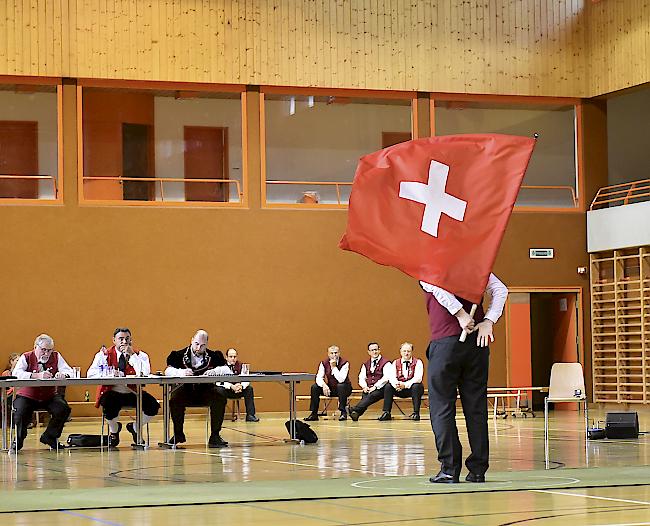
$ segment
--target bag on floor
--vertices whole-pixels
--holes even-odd
[[[70,434],[67,439],[67,443],[69,447],[95,447],[110,446],[110,439],[109,435],[105,435],[103,439],[103,445],[102,442],[102,435],[78,434]]]
[[[314,430],[307,424],[299,420],[295,420],[295,424],[296,438],[299,440],[304,441],[304,443],[309,444],[315,443],[318,441],[318,437]],[[286,429],[290,434],[290,429],[291,421],[287,421],[285,424]]]

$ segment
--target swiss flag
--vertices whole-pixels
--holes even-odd
[[[362,157],[357,168],[350,198],[347,229],[340,243],[340,248],[361,254],[380,264],[392,266],[415,278],[438,286],[475,304],[481,300],[535,143],[533,138],[494,134],[476,134],[433,137],[405,142]]]

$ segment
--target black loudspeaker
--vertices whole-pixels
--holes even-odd
[[[639,427],[638,414],[635,412],[608,412],[606,415],[606,424],[605,429],[607,439],[610,439],[638,438],[639,432]]]

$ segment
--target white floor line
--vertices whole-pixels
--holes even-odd
[[[646,505],[650,506],[650,502],[616,498],[610,497],[604,497],[592,495],[588,495],[575,493],[570,493],[551,490],[530,490],[534,492],[552,494],[566,496],[587,498],[590,499],[602,500],[625,503]],[[641,523],[644,524],[649,524],[647,523]]]
[[[346,468],[330,466],[325,467],[316,465],[294,462],[274,460],[245,456],[227,455],[227,458],[234,458],[242,460],[248,460],[298,466],[320,469],[327,469],[339,471],[350,471],[362,473],[366,475],[377,476],[389,476],[384,473],[381,473],[352,468]],[[225,456],[215,453],[192,451],[187,449],[179,450],[185,453],[212,456],[223,458]]]

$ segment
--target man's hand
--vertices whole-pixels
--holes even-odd
[[[233,384],[232,389],[235,393],[241,393],[243,389],[242,385],[239,383],[235,384]]]
[[[204,372],[205,376],[217,376],[217,373],[216,369],[208,369],[205,373]]]
[[[328,396],[327,397],[331,396],[331,391],[329,387],[330,386],[325,385],[323,388],[323,392],[324,396]]]
[[[403,390],[405,388],[405,384],[401,382],[397,382],[396,386],[395,387],[396,390],[399,391]]]
[[[487,347],[489,343],[494,341],[493,332],[493,323],[490,319],[485,319],[475,326],[477,331],[478,329],[477,344],[480,347]]]
[[[57,372],[54,376],[55,379],[63,379],[67,377],[66,374],[65,374],[61,372]]]
[[[183,369],[183,375],[186,376],[193,376],[194,374],[193,370],[189,368],[185,368],[187,369]],[[205,373],[207,374],[205,375],[209,375],[210,370]],[[213,373],[214,376],[217,373]]]
[[[46,370],[40,373],[32,373],[34,374],[34,378],[39,379],[50,379],[53,377],[50,371],[48,370]]]
[[[120,348],[121,352],[126,353],[129,357],[132,356],[134,351],[132,345],[130,344],[124,344],[126,345],[121,345]]]
[[[366,393],[370,392],[370,388],[368,387],[363,387],[363,389],[362,389],[364,393]]]
[[[459,323],[460,327],[468,333],[473,332],[475,328],[475,321],[464,309],[460,309],[455,315]]]

